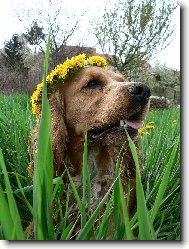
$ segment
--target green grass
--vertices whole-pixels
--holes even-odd
[[[7,169],[11,172],[11,170],[16,171],[21,174],[26,174],[26,167],[23,168],[22,165],[27,165],[29,161],[27,153],[23,153],[23,151],[27,151],[28,145],[28,137],[30,129],[30,124],[29,120],[32,118],[31,113],[31,108],[29,98],[28,96],[24,94],[19,93],[12,96],[8,96],[0,94],[0,108],[1,112],[0,119],[0,130],[1,148],[3,152],[4,157]]]
[[[31,108],[28,96],[23,94],[18,94],[11,96],[0,95],[0,107],[1,111],[0,124],[0,180],[0,239],[19,240],[24,239],[24,228],[33,218],[34,222],[34,238],[38,240],[54,240],[59,239],[68,240],[74,237],[77,240],[104,240],[108,239],[115,240],[176,240],[180,239],[180,146],[180,117],[179,109],[171,109],[162,111],[150,111],[145,121],[146,130],[141,133],[141,146],[144,169],[142,176],[140,174],[136,149],[132,140],[128,137],[130,147],[132,152],[136,167],[137,205],[130,221],[127,210],[127,201],[124,197],[120,176],[120,165],[115,165],[115,180],[106,195],[100,200],[96,209],[92,212],[90,207],[91,199],[91,178],[87,166],[87,135],[85,140],[83,157],[82,186],[77,189],[66,167],[64,174],[68,176],[70,192],[66,183],[60,177],[53,180],[52,166],[51,121],[50,113],[46,93],[46,88],[44,84],[42,111],[42,116],[39,130],[38,153],[35,162],[35,170],[33,180],[28,176],[27,171],[29,161],[28,148],[28,136],[31,128],[34,124],[34,118],[31,114]],[[59,223],[54,226],[52,217],[51,206],[54,202],[54,214],[61,218]],[[71,203],[76,203],[78,208],[73,221],[69,217],[73,211]],[[112,213],[115,216],[114,221],[110,227],[109,221]],[[77,224],[80,219],[81,228],[75,235]],[[45,62],[44,78],[48,67],[48,57]],[[152,127],[148,126],[150,122],[154,122]],[[107,233],[110,228],[112,233]],[[60,199],[63,193],[64,199]],[[106,202],[106,208],[103,207]]]
[[[145,123],[147,124],[152,120],[154,123],[154,127],[151,131],[151,135],[145,135],[141,138],[144,165],[143,186],[145,193],[147,205],[152,208],[152,219],[155,226],[159,227],[159,231],[156,238],[163,239],[170,239],[180,238],[180,188],[180,178],[181,174],[180,169],[180,109],[169,109],[171,110],[159,111],[153,111],[149,113]],[[156,205],[154,208],[154,201],[156,204],[160,201],[158,212],[156,209]],[[157,191],[161,186],[161,192],[159,196],[157,195]],[[162,185],[166,185],[165,189]]]
[[[124,239],[127,233],[127,239],[133,239],[133,230],[136,239],[180,240],[180,165],[179,134],[180,130],[179,115],[179,109],[172,109],[161,111],[150,111],[145,121],[145,126],[152,120],[154,129],[147,129],[151,134],[141,134],[141,146],[143,157],[144,172],[138,181],[139,185],[141,180],[143,188],[139,187],[140,196],[137,198],[143,198],[134,212],[133,219],[128,223],[126,215],[126,206],[124,202],[121,188],[116,180],[114,191],[117,198],[116,203],[120,203],[123,216],[123,223],[119,224],[115,221],[114,233],[112,233],[111,239]],[[13,191],[20,188],[19,185],[25,187],[32,184],[31,178],[27,176],[27,167],[29,162],[29,158],[27,148],[28,136],[30,129],[31,109],[28,97],[29,96],[22,94],[11,96],[0,96],[0,107],[2,111],[0,126],[2,136],[0,138],[0,142],[7,171],[8,178]],[[88,194],[87,189],[90,189],[90,182],[86,166],[87,150],[87,146],[85,145],[83,172],[86,177],[82,178],[84,187],[82,196],[79,195],[79,190],[75,187],[73,181],[71,185],[80,210],[77,215],[79,220],[82,215],[83,228],[76,239],[90,239],[90,231],[96,218],[99,216],[100,210],[108,196],[103,200],[95,214],[86,213],[85,208],[90,202],[90,191]],[[14,194],[12,200],[15,198],[18,211],[17,215],[18,219],[16,222],[20,222],[24,225],[31,221],[33,207],[32,200],[32,191],[24,191],[24,195],[18,192]],[[67,224],[66,219],[70,214],[69,206],[62,216],[62,223],[55,230],[51,223],[51,230],[47,232],[45,228],[47,224],[42,227],[42,235],[44,232],[49,236],[40,235],[35,239],[55,239],[59,236],[63,239],[70,239],[74,234],[74,223]],[[114,201],[112,196],[95,232],[93,236],[97,239],[107,239],[106,234],[108,226],[108,221],[113,208]],[[0,234],[0,239],[22,239],[22,231],[19,236],[14,234],[19,223],[14,223],[15,219],[7,221],[7,226],[13,233],[3,231],[4,224],[1,219]],[[6,204],[2,206],[2,202],[0,203],[1,211],[4,217],[11,217],[9,208],[13,205],[15,210],[15,204],[6,202],[8,199],[8,194],[3,197]],[[52,195],[57,197],[58,190],[64,192],[63,188],[62,181],[57,182],[57,186]],[[7,189],[6,184],[8,180],[5,181],[3,168],[0,174],[2,189]],[[16,111],[15,117],[10,114],[14,107]],[[116,210],[118,218],[120,213],[119,204]],[[148,221],[142,221],[140,217],[145,217]],[[1,157],[1,169],[4,161]],[[46,215],[40,219],[47,220]],[[45,188],[42,187],[41,197]],[[47,205],[46,212],[50,215]],[[16,157],[15,154],[20,155],[20,159]],[[48,200],[41,199],[41,203]],[[144,213],[140,214],[140,208]],[[13,212],[13,218],[16,213]],[[88,196],[85,197],[86,191]],[[59,234],[61,230],[61,237]],[[52,180],[50,186],[52,186]],[[143,193],[140,193],[141,189]],[[147,227],[148,222],[150,223]]]
[[[29,97],[25,94],[18,93],[11,96],[8,96],[0,94],[0,112],[1,110],[0,119],[0,148],[2,151],[12,190],[18,189],[18,186],[16,178],[16,172],[18,176],[23,187],[24,186],[28,186],[32,184],[32,179],[28,176],[27,169],[29,163],[28,146],[28,138],[30,130],[30,123],[34,123],[34,118],[31,114],[31,107]],[[31,216],[25,203],[21,195],[15,195],[15,196],[22,220],[23,224],[27,224],[28,220]],[[29,191],[26,195],[29,201],[32,202],[32,195]],[[0,174],[0,180],[3,188],[6,188],[1,173]]]

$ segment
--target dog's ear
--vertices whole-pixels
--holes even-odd
[[[57,92],[50,97],[49,101],[51,109],[52,125],[52,142],[53,156],[54,170],[54,174],[55,176],[59,175],[63,173],[67,147],[68,138],[68,134],[65,122],[65,113],[64,102],[62,94],[60,94],[59,89]]]
[[[37,146],[38,132],[39,124],[39,120],[36,120],[36,126],[34,130],[33,129],[33,133],[34,134],[30,133],[28,141],[28,149],[30,158],[30,162],[28,167],[28,171],[29,175],[31,175],[32,176],[34,172],[34,158],[33,143],[33,139],[34,141],[35,153],[37,153]]]
[[[68,134],[64,119],[65,114],[64,111],[64,103],[63,98],[58,90],[56,93],[52,94],[52,95],[49,100],[51,110],[52,130],[52,144],[53,156],[54,172],[54,176],[57,176],[62,174],[64,170],[64,166],[66,155],[66,146],[68,138]],[[32,137],[30,134],[29,139],[29,145],[30,163],[28,169],[29,174],[33,175],[34,169],[34,164],[32,144]],[[34,141],[36,153],[37,153],[37,146],[38,134],[40,122],[40,120],[37,120],[36,126],[33,132],[34,137]]]

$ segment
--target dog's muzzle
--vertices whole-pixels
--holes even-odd
[[[127,90],[130,95],[134,97],[134,100],[143,104],[145,104],[149,101],[149,97],[151,96],[150,88],[145,84],[141,83],[136,83],[129,86]]]

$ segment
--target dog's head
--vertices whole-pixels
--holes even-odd
[[[58,66],[47,76],[47,87],[52,116],[52,137],[55,171],[59,171],[63,166],[65,162],[71,165],[76,165],[73,168],[79,167],[82,160],[84,138],[86,133],[88,134],[88,143],[89,147],[98,148],[101,146],[115,146],[120,147],[127,139],[125,128],[132,138],[136,141],[138,136],[138,128],[140,128],[149,108],[150,89],[146,85],[141,83],[127,82],[122,75],[118,74],[106,69],[106,61],[101,57],[92,56],[86,59],[85,55],[79,55]],[[42,83],[37,86],[32,98],[32,107],[34,114],[39,115],[41,107]],[[38,129],[36,127],[36,138]]]
[[[76,137],[84,137],[85,132],[88,132],[89,143],[95,145],[100,143],[105,145],[121,143],[126,138],[125,129],[126,129],[132,138],[138,135],[138,128],[140,128],[147,113],[149,106],[150,89],[145,84],[139,83],[132,83],[126,82],[123,76],[108,70],[96,67],[90,67],[82,70],[74,76],[65,84],[61,90],[64,97],[65,119],[66,125]]]

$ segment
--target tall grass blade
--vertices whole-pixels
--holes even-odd
[[[83,173],[87,175],[85,176],[87,187],[86,185],[87,191],[85,191],[85,196],[87,193],[87,201],[88,209],[88,213],[90,216],[91,203],[91,199],[92,195],[91,190],[91,181],[93,178],[93,174],[94,176],[95,172],[91,172],[91,176],[88,168],[88,139],[87,134],[86,132],[85,139],[84,147],[83,160],[83,164],[84,164],[83,166],[85,169]]]
[[[103,238],[104,237],[106,237],[107,227],[108,225],[107,224],[109,220],[110,215],[112,212],[113,200],[114,196],[113,194],[110,198],[110,200],[108,202],[104,213],[103,216],[102,220],[101,225],[98,232],[96,236],[96,240],[99,240]]]
[[[21,192],[24,198],[25,202],[27,205],[33,217],[35,216],[35,214],[34,210],[32,206],[27,199],[24,192],[24,188],[22,188],[21,183],[19,179],[18,175],[16,172],[16,177],[20,192]]]
[[[115,228],[117,228],[119,223],[120,223],[120,190],[119,181],[116,181],[114,185],[114,224]],[[120,173],[119,170],[119,165],[117,161],[115,173],[115,178],[117,178],[118,177]]]
[[[138,157],[135,145],[133,141],[131,139],[127,131],[126,131],[129,143],[129,144],[132,154],[135,163],[136,169],[136,184],[137,204],[137,213],[138,217],[139,233],[139,239],[142,240],[153,240],[156,238],[155,237],[152,225],[148,212],[146,205],[146,202],[142,185],[141,179],[139,166]]]
[[[78,217],[73,225],[71,228],[66,238],[65,238],[65,240],[68,240],[73,238],[73,236],[76,236],[74,235],[72,236],[72,233],[73,233],[74,229],[75,229],[76,225],[78,223],[78,220],[79,220],[80,216],[78,216]],[[72,236],[72,237],[71,236]]]
[[[82,198],[82,205],[81,222],[81,227],[83,228],[85,226],[86,222],[86,210],[85,212],[86,206],[86,192],[88,173],[87,156],[88,152],[87,147],[87,134],[85,134],[84,150],[83,154],[83,158],[82,175],[82,187],[83,191]]]
[[[4,239],[9,240],[13,240],[17,239],[16,235],[14,233],[13,235],[13,230],[14,224],[12,219],[11,216],[8,204],[6,199],[3,193],[3,191],[1,185],[0,186],[0,219],[0,224],[1,224],[4,236]]]
[[[68,225],[65,229],[61,236],[61,240],[66,240],[68,236],[69,235],[71,230],[72,230],[73,224],[74,223],[72,223],[68,224]]]
[[[110,193],[110,192],[112,189],[115,183],[116,179],[111,186],[108,191],[100,202],[95,211],[94,211],[84,227],[80,232],[77,238],[75,239],[80,240],[85,240],[86,237],[88,233],[92,227],[100,211],[100,210],[103,206]]]
[[[53,179],[53,167],[51,137],[51,121],[50,108],[48,103],[47,94],[46,77],[48,68],[48,64],[50,45],[50,39],[48,36],[48,42],[46,52],[44,68],[43,90],[42,97],[42,109],[39,129],[38,138],[38,147],[37,162],[36,167],[34,171],[34,204],[35,211],[37,214],[37,218],[35,230],[36,238],[40,240],[47,239],[55,239],[55,236],[52,218],[50,210],[51,199],[52,195]],[[37,195],[37,198],[35,198],[35,195]]]
[[[133,238],[133,237],[130,224],[128,212],[128,209],[126,201],[124,197],[124,194],[122,185],[120,177],[119,178],[119,183],[120,197],[122,206],[123,222],[124,220],[125,229],[125,233],[127,240],[132,240]]]
[[[53,184],[55,184],[55,186],[53,192],[51,196],[51,204],[52,204],[55,198],[57,192],[61,185],[63,185],[62,189],[63,188],[64,188],[63,178],[65,174],[66,170],[65,170],[61,176],[54,179],[53,180]]]
[[[67,171],[67,172],[70,183],[71,186],[76,200],[78,205],[78,207],[81,213],[82,213],[83,209],[83,206],[77,190],[75,185],[72,179],[72,178],[69,173],[68,169],[66,167]]]
[[[6,235],[7,233],[7,229],[9,224],[10,226],[11,224],[10,229],[13,229],[16,225],[17,229],[15,231],[15,236],[11,237],[11,239],[23,240],[24,239],[24,235],[20,217],[17,207],[12,191],[8,175],[4,162],[4,161],[1,149],[0,152],[0,166],[2,170],[3,176],[4,174],[5,183],[7,198],[8,203],[6,203],[6,200],[2,191],[2,189],[0,189],[1,196],[0,200],[1,200],[0,204],[1,214],[1,219],[3,223],[5,225]],[[10,212],[9,216],[10,218],[11,219],[7,218],[7,225],[6,222],[3,216],[4,213],[3,209],[6,208],[7,208],[8,205],[8,209]],[[10,236],[12,233],[9,234],[9,235]],[[5,205],[4,207],[2,206]]]
[[[169,181],[169,177],[171,170],[172,167],[174,162],[177,150],[178,150],[179,142],[180,141],[178,137],[177,139],[171,154],[167,165],[166,166],[164,172],[163,170],[163,175],[160,186],[159,185],[159,190],[156,197],[155,202],[152,209],[151,214],[151,218],[152,222],[153,222],[156,216],[161,205],[162,200],[167,187],[168,181]]]

